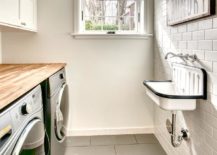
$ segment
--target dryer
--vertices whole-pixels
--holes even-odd
[[[43,95],[44,101],[44,106],[45,124],[48,135],[50,140],[49,143],[46,143],[46,148],[50,148],[51,150],[51,155],[58,155],[63,154],[64,150],[63,143],[65,139],[65,135],[63,131],[63,127],[64,117],[62,109],[65,103],[66,89],[67,85],[66,82],[65,73],[65,69],[62,69],[53,75],[48,79],[42,83],[43,92],[44,96]]]
[[[42,96],[41,92],[41,88],[42,87],[38,86],[32,90],[28,93],[19,99],[9,107],[3,110],[0,114],[0,155],[16,155],[29,154],[27,155],[37,154],[44,155],[44,146],[43,148],[44,140],[44,132],[43,111]]]

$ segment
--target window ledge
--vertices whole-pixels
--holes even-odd
[[[154,34],[90,34],[74,33],[69,34],[74,38],[77,39],[147,39],[154,36],[152,35]]]

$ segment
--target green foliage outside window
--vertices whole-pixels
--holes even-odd
[[[88,30],[86,31],[91,30],[103,30],[101,29],[106,30],[118,30],[118,26],[117,25],[105,24],[102,25],[93,23],[90,21],[86,21],[85,24],[85,30]]]

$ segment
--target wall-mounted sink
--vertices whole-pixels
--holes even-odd
[[[160,107],[165,110],[175,111],[184,110],[195,110],[196,108],[196,100],[199,99],[206,99],[207,97],[207,78],[206,71],[203,69],[174,63],[173,65],[172,63],[173,73],[173,80],[169,81],[144,81],[144,85],[146,86],[146,92],[149,97]]]

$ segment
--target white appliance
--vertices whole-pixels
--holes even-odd
[[[14,155],[31,154],[35,153],[40,154],[44,154],[44,146],[43,148],[44,140],[44,132],[43,111],[42,96],[41,92],[41,88],[42,87],[38,86],[19,99],[9,107],[3,110],[0,114],[0,155]]]
[[[50,140],[50,144],[46,144],[46,148],[50,148],[51,150],[51,155],[58,155],[63,154],[64,150],[63,143],[65,136],[63,130],[63,122],[64,120],[62,111],[62,107],[65,103],[64,97],[66,93],[66,83],[65,72],[64,68],[53,75],[46,81],[42,84],[43,91],[45,96],[43,96],[45,103],[44,108],[45,106],[45,122],[46,130],[48,131],[48,135]]]

